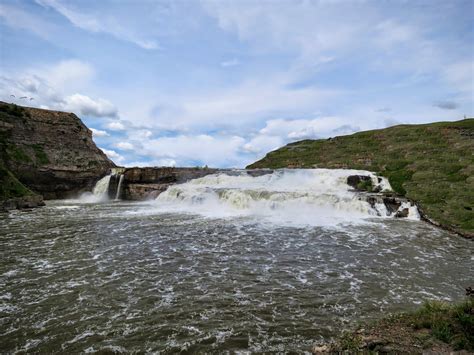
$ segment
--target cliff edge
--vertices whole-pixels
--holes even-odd
[[[40,201],[39,194],[46,199],[66,198],[82,191],[92,189],[97,179],[106,174],[115,165],[95,144],[92,139],[92,133],[75,114],[63,112],[26,107],[0,102],[0,199],[7,208],[14,208],[17,200],[20,204],[15,207],[22,207],[21,201],[29,200]]]

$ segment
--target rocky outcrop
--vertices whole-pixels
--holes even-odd
[[[371,184],[371,178],[370,176],[360,175],[352,175],[347,177],[347,184],[355,189],[360,190],[364,190],[360,188],[362,186],[360,185]]]
[[[18,197],[0,201],[0,211],[6,211],[16,209],[26,209],[39,207],[45,205],[42,195],[33,194],[35,195],[27,195],[22,197]]]
[[[71,113],[24,107],[0,102],[0,164],[5,170],[10,172],[25,186],[33,192],[41,195],[46,199],[64,198],[75,195],[83,191],[91,190],[95,183],[101,176],[106,175],[115,164],[96,146],[92,139],[92,133],[75,114]],[[5,201],[7,196],[2,196]]]

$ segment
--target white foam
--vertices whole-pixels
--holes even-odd
[[[390,188],[389,182],[382,178],[380,183],[377,176],[367,171],[343,169],[281,169],[265,175],[253,177],[242,171],[230,175],[225,173],[213,174],[178,185],[171,186],[164,192],[157,197],[154,212],[175,212],[194,213],[213,218],[238,217],[253,217],[279,224],[306,225],[335,225],[348,222],[357,222],[362,223],[366,218],[384,215],[385,206],[381,205],[374,208],[347,185],[347,178],[351,175],[361,175],[370,176],[375,184],[379,184],[381,188],[386,190]]]

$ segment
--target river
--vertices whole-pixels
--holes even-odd
[[[45,207],[27,211],[15,211],[0,215],[0,346],[1,352],[138,352],[309,351],[314,343],[329,340],[359,321],[380,318],[390,312],[411,310],[425,300],[436,299],[454,301],[462,299],[464,288],[474,283],[473,243],[414,219],[398,219],[379,216],[339,183],[342,179],[316,171],[257,177],[211,176],[171,188],[153,201],[139,202],[93,201],[86,197],[77,200],[49,201]]]

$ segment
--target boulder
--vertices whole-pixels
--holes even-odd
[[[360,190],[360,184],[363,183],[371,183],[371,179],[372,180],[370,176],[360,175],[349,175],[347,179],[347,184],[357,190]]]
[[[395,217],[398,218],[404,218],[408,217],[409,213],[409,209],[407,208],[405,208],[401,210],[396,212]]]

